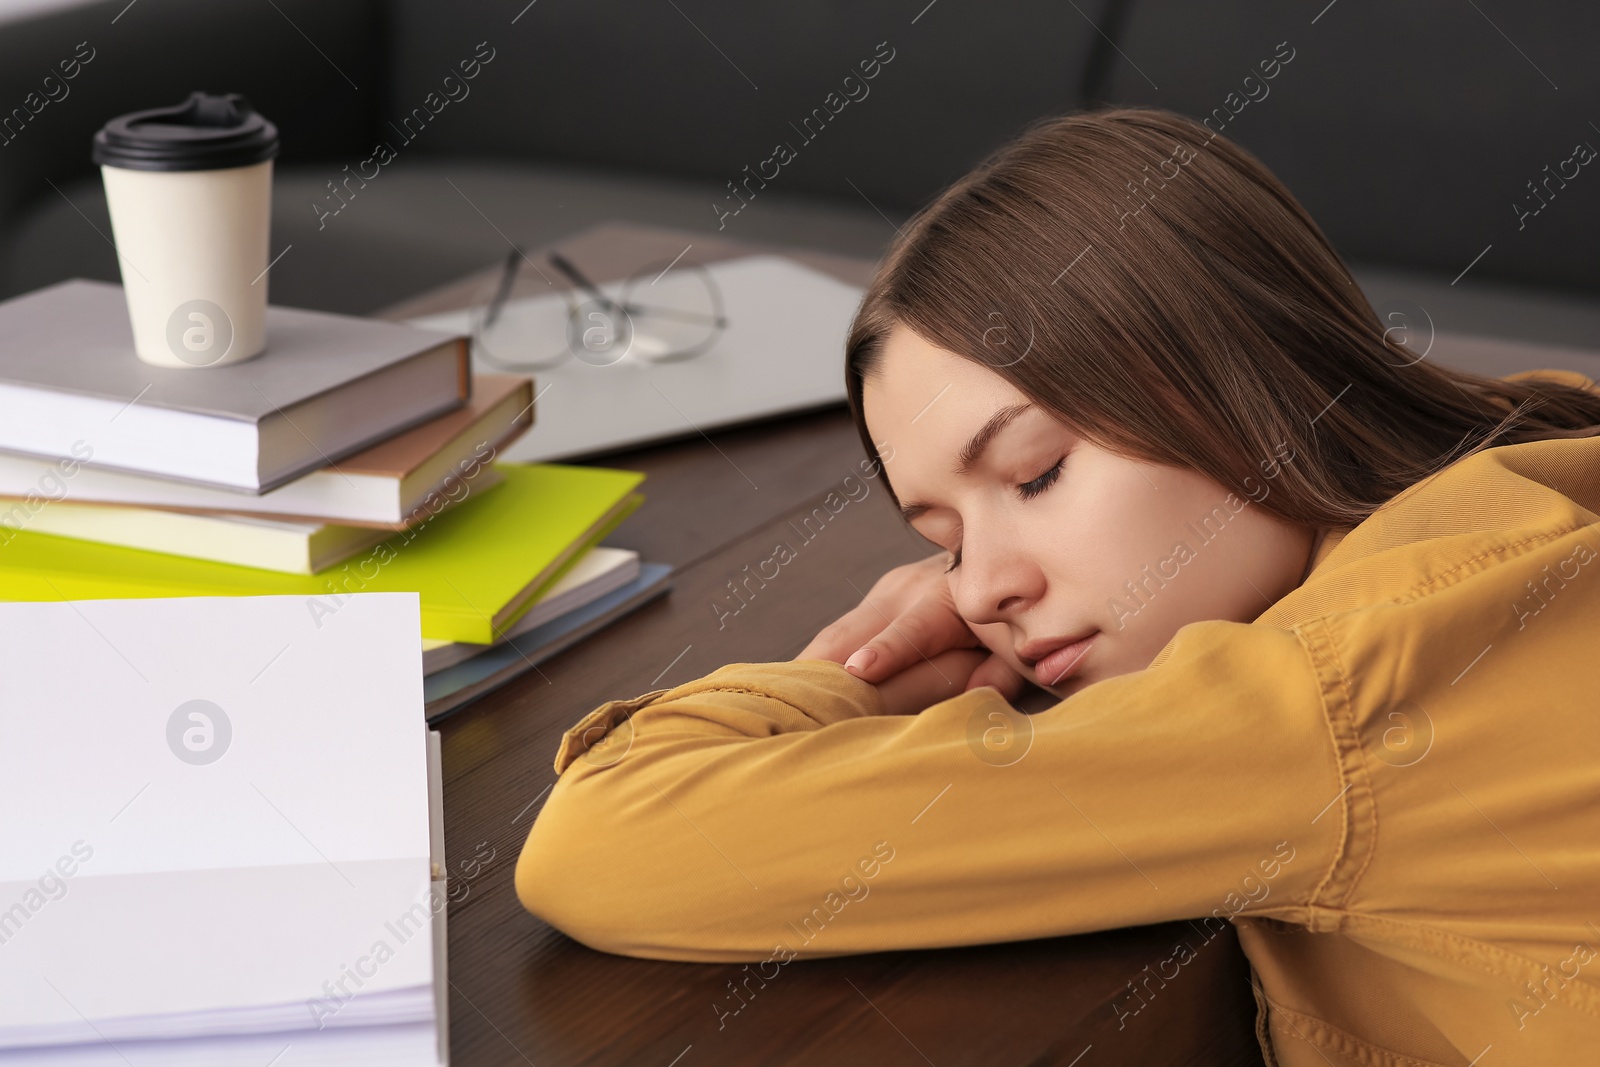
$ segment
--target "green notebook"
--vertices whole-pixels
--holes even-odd
[[[512,624],[580,552],[605,536],[644,501],[634,490],[645,475],[616,469],[550,464],[495,464],[503,483],[361,553],[349,562],[313,576],[293,575],[22,531],[0,549],[0,600],[43,601],[191,596],[305,595],[308,609],[319,621],[336,614],[347,592],[414,591],[420,594],[422,637],[487,644]]]

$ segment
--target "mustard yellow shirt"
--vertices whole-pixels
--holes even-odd
[[[1032,717],[1019,714],[992,688],[976,689],[909,716],[886,716],[875,689],[829,661],[735,663],[692,682],[599,706],[566,733],[555,762],[560,777],[525,841],[514,880],[525,908],[585,944],[612,953],[687,961],[750,961],[769,981],[793,958],[1006,941],[1189,918],[1196,935],[1134,978],[1114,1009],[1128,1027],[1222,923],[1232,921],[1253,968],[1265,1060],[1286,1066],[1600,1064],[1600,438],[1536,442],[1483,451],[1412,487],[1337,541],[1329,539],[1304,584],[1252,623],[1210,621],[1183,626],[1148,669],[1100,681]]]

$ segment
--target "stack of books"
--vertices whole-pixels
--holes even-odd
[[[504,462],[503,455],[535,422],[533,383],[528,377],[471,374],[466,337],[404,324],[281,307],[267,310],[268,351],[242,363],[193,370],[152,367],[136,359],[121,286],[74,279],[0,303],[0,600],[26,601],[213,596],[297,595],[318,627],[333,625],[354,592],[411,592],[420,598],[427,718],[435,720],[669,589],[670,568],[598,544],[642,503],[639,473],[600,467]]]
[[[667,590],[669,568],[599,543],[642,503],[640,473],[599,467],[505,462],[504,453],[535,421],[534,383],[525,377],[471,374],[466,337],[416,326],[277,307],[267,310],[268,351],[251,361],[198,369],[162,369],[137,360],[121,287],[76,279],[0,303],[0,645],[25,669],[0,702],[0,807],[32,813],[0,824],[0,1064],[438,1064],[448,1062],[444,926],[447,903],[438,736],[417,719],[435,720]]]

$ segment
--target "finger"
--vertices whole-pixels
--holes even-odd
[[[933,657],[925,664],[934,670],[934,680],[929,682],[930,694],[929,704],[956,696],[965,691],[972,673],[991,655],[981,646],[977,648],[959,648],[948,650]]]
[[[796,658],[801,659],[815,658],[844,663],[850,656],[885,629],[885,618],[880,601],[877,606],[871,606],[864,601],[823,629]]]
[[[877,682],[952,649],[970,648],[977,644],[977,638],[948,603],[934,598],[923,598],[892,620],[884,620],[877,633],[864,643],[845,660],[845,667],[865,680]]]
[[[888,619],[908,608],[916,599],[920,599],[930,580],[942,582],[942,554],[918,562],[894,568],[879,579],[860,603],[820,631],[795,658],[800,659],[824,659],[841,663],[885,629]]]
[[[823,628],[795,658],[800,659],[823,659],[841,663],[882,629],[882,615],[862,603]]]
[[[1015,701],[1021,696],[1027,684],[1027,679],[1019,673],[1006,661],[997,654],[992,654],[975,669],[966,685],[967,690],[988,685],[995,688],[1009,701]]]
[[[922,660],[876,685],[888,714],[915,714],[936,703],[959,695],[972,671],[982,660],[979,653],[969,649],[950,650],[926,660]]]

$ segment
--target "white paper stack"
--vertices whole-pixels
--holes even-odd
[[[352,595],[334,615],[314,618],[300,597],[188,598],[0,604],[0,643],[9,665],[0,711],[0,979],[0,1064],[412,1064],[445,1063],[443,870],[437,739],[422,726],[419,608],[414,593]]]

